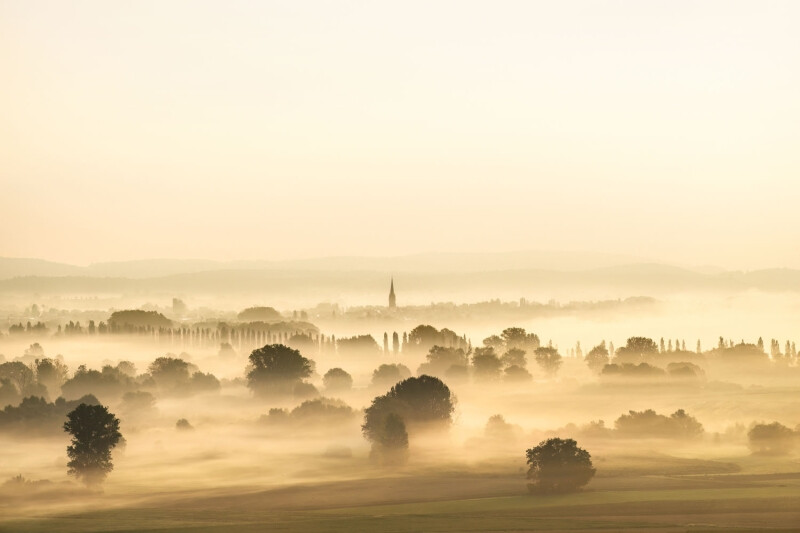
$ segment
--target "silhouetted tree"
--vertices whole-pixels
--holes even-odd
[[[340,353],[361,357],[376,357],[380,355],[380,348],[376,340],[370,335],[360,335],[348,338],[341,338],[336,341],[337,347]]]
[[[386,418],[391,413],[398,414],[407,426],[446,426],[450,424],[454,405],[449,388],[440,379],[427,375],[416,377],[411,377],[393,386],[387,394],[375,398],[370,406],[365,411],[365,416],[362,430],[366,438],[372,442],[377,442],[384,427]]]
[[[627,340],[626,346],[618,348],[614,362],[617,363],[631,363],[636,364],[642,362],[648,357],[657,354],[659,350],[655,342],[651,339],[643,337],[632,337]],[[672,351],[671,342],[668,351]]]
[[[411,377],[411,372],[405,365],[399,364],[382,364],[373,372],[371,382],[373,387],[389,387],[407,378]]]
[[[179,358],[168,356],[163,356],[155,359],[148,367],[148,371],[159,388],[167,389],[173,389],[185,386],[190,379],[193,368],[190,368],[190,364]]]
[[[250,364],[247,373],[248,386],[255,394],[263,396],[290,394],[298,383],[311,374],[311,362],[301,355],[298,351],[281,344],[271,344],[253,351],[249,357]]]
[[[527,462],[530,466],[526,476],[532,481],[528,485],[530,492],[543,493],[557,493],[574,491],[586,485],[595,474],[590,455],[586,450],[578,447],[576,441],[572,439],[551,438],[526,451]]]
[[[323,377],[323,384],[326,390],[330,392],[343,392],[348,391],[352,388],[353,380],[350,374],[340,368],[333,368],[328,370]]]
[[[689,415],[681,408],[668,417],[657,413],[651,409],[643,411],[630,411],[629,414],[620,416],[614,424],[619,435],[627,437],[637,437],[682,439],[700,437],[704,431],[702,424],[695,418]]]
[[[71,444],[67,448],[67,454],[70,460],[68,464],[68,473],[82,479],[87,486],[93,486],[102,482],[113,467],[111,459],[111,451],[118,443],[122,436],[119,430],[119,420],[102,405],[89,405],[82,403],[67,415],[67,420],[64,424],[64,430],[72,436]]]
[[[372,447],[371,454],[372,458],[378,460],[385,465],[401,464],[407,460],[408,450],[408,435],[405,424],[401,416],[393,412],[387,415]]]

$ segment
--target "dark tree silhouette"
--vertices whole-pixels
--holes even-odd
[[[403,463],[407,460],[408,454],[408,435],[405,424],[401,416],[395,413],[389,413],[386,417],[371,450],[371,457],[379,461],[385,465],[395,465]]]
[[[587,484],[595,474],[590,455],[587,451],[578,447],[576,441],[572,439],[551,438],[526,451],[527,462],[530,466],[526,477],[532,482],[527,485],[531,492],[546,493],[571,492]]]
[[[247,374],[248,387],[256,394],[261,396],[280,395],[287,395],[291,394],[295,386],[311,374],[311,362],[301,355],[298,351],[281,344],[271,344],[253,351],[249,357],[250,364]]]
[[[113,468],[111,457],[111,451],[118,443],[122,436],[119,430],[119,420],[102,405],[89,405],[82,403],[67,415],[67,420],[64,424],[64,431],[72,435],[72,442],[67,448],[67,454],[70,460],[68,464],[68,473],[82,480],[88,486],[93,486],[101,483]]]
[[[408,426],[445,426],[449,425],[454,407],[453,400],[449,389],[440,379],[427,375],[409,378],[393,386],[387,394],[376,397],[366,410],[362,430],[366,438],[373,443],[379,441],[387,416],[391,413],[398,414]]]

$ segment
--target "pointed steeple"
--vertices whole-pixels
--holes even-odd
[[[389,308],[391,309],[395,309],[396,307],[396,299],[393,282],[393,276],[391,279],[389,298]]]

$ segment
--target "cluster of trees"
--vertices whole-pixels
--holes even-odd
[[[32,396],[25,398],[17,406],[7,405],[0,413],[0,431],[22,435],[50,435],[59,431],[66,414],[81,404],[95,405],[101,403],[91,394],[74,401],[66,401],[63,397],[59,397],[55,402],[49,402],[42,397]]]
[[[702,424],[695,418],[687,414],[684,410],[680,409],[668,416],[659,414],[651,409],[643,411],[631,411],[627,414],[620,416],[615,422],[616,433],[620,436],[629,437],[663,438],[672,439],[686,439],[700,437],[705,432]]]
[[[562,364],[562,357],[556,348],[551,345],[541,346],[538,336],[532,333],[528,333],[522,328],[507,328],[501,334],[489,337],[483,341],[484,346],[475,348],[449,347],[434,345],[428,351],[425,362],[418,368],[417,373],[436,375],[447,379],[460,380],[471,374],[480,381],[504,380],[510,382],[531,380],[532,376],[528,370],[528,353],[532,354],[536,363],[546,375],[555,375]]]
[[[261,422],[271,425],[295,424],[307,428],[322,425],[335,425],[354,420],[357,412],[341,400],[325,397],[320,397],[314,399],[306,400],[292,410],[277,408],[270,409],[267,415],[262,416]]]
[[[24,326],[22,323],[12,324],[9,328],[9,334],[12,335],[28,334],[37,335],[43,335],[48,332],[48,328],[43,322],[38,321],[33,325],[29,320]]]
[[[592,348],[583,359],[591,370],[606,377],[634,377],[657,378],[666,376],[687,380],[702,380],[706,377],[702,366],[711,360],[725,364],[735,364],[739,366],[762,365],[770,362],[770,358],[764,350],[764,343],[760,337],[756,344],[751,343],[727,341],[721,337],[718,346],[704,353],[698,340],[696,351],[686,351],[684,340],[666,341],[662,338],[659,344],[647,337],[630,337],[624,345],[615,350],[612,343],[608,348],[605,341]],[[793,356],[793,344],[787,341],[786,350],[789,356],[781,356],[778,340],[772,340],[772,361],[789,362]]]
[[[222,385],[213,374],[200,372],[196,366],[173,354],[167,354],[154,360],[143,374],[137,374],[136,367],[129,361],[122,361],[115,365],[105,365],[99,370],[91,369],[81,364],[72,375],[60,356],[55,358],[44,357],[40,345],[34,344],[26,353],[26,357],[40,356],[27,365],[21,361],[8,362],[0,364],[0,406],[14,405],[27,398],[36,397],[44,401],[62,396],[68,400],[90,395],[109,400],[116,400],[128,393],[139,391],[145,391],[163,396],[180,396],[219,391]]]

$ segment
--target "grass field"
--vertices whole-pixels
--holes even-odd
[[[791,472],[776,474],[735,473],[728,463],[662,458],[651,458],[651,466],[663,463],[663,468],[633,470],[632,475],[610,469],[611,475],[599,475],[584,491],[568,495],[538,496],[526,494],[524,480],[513,474],[493,475],[472,470],[421,471],[388,477],[286,487],[272,490],[228,490],[224,493],[190,492],[167,495],[155,495],[136,504],[94,511],[48,513],[34,518],[12,517],[13,510],[4,507],[7,518],[0,522],[0,532],[99,532],[106,531],[245,532],[266,531],[299,532],[319,531],[444,532],[464,531],[481,532],[616,530],[643,531],[735,531],[800,530],[800,474]],[[718,473],[728,467],[731,473]]]

